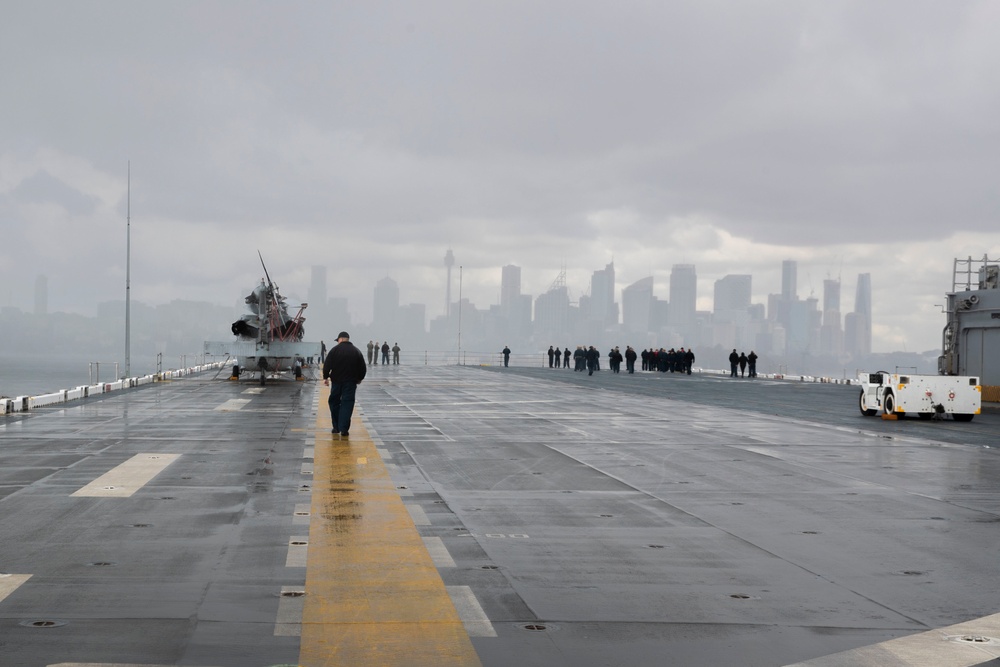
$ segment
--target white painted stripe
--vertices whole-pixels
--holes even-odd
[[[246,405],[250,403],[250,399],[230,399],[213,409],[216,411],[239,411]]]
[[[391,458],[391,454],[388,450],[381,448],[376,448],[376,450],[380,456],[383,460],[387,460]]]
[[[264,393],[265,389],[264,387],[254,387],[243,390],[242,394],[257,395]]]
[[[304,449],[302,458],[309,459],[314,459],[314,446],[309,446]]]
[[[129,497],[150,481],[167,467],[179,458],[179,454],[161,454],[144,453],[136,455],[70,495],[84,497]]]
[[[306,475],[313,475],[313,470],[314,464],[311,462],[305,462],[301,464],[301,474]]]
[[[311,508],[310,504],[296,504],[294,509],[293,524],[296,525],[308,525],[310,521]]]
[[[496,632],[469,586],[445,586],[460,617],[467,632],[470,637],[497,637]]]
[[[155,665],[139,664],[132,662],[62,662],[51,665],[45,667],[175,667],[172,665]]]
[[[276,617],[274,636],[301,636],[301,626],[304,608],[305,596],[290,596],[282,595],[279,599],[279,605]],[[303,586],[282,586],[282,593],[297,592],[305,591]]]
[[[286,558],[286,567],[306,567],[307,563],[308,540],[308,536],[292,536],[289,541],[288,552]],[[297,542],[302,544],[293,544]]]
[[[430,526],[431,523],[423,509],[420,505],[414,504],[405,504],[406,509],[408,510],[412,520],[416,526]]]
[[[894,667],[923,667],[929,665],[936,667],[974,667],[1000,657],[1000,613],[958,624],[903,637],[794,664],[786,667],[881,667],[888,664]]]
[[[436,567],[441,568],[456,567],[456,564],[446,547],[443,541],[440,537],[423,537],[424,544]]]
[[[33,575],[27,574],[20,574],[0,573],[0,602],[1,602],[29,579]]]
[[[121,663],[59,663],[47,665],[47,667],[174,667],[173,665],[153,664]]]

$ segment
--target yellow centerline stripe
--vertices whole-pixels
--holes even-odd
[[[310,530],[306,574],[306,591],[299,663],[303,667],[357,666],[362,665],[417,667],[480,666],[479,658],[430,555],[359,416],[355,413],[349,438],[332,435],[327,400],[329,389],[320,387],[317,412]]]

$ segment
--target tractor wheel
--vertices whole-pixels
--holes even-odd
[[[867,416],[874,416],[878,410],[868,407],[867,400],[866,391],[862,389],[860,393],[859,402],[859,408],[862,415]]]
[[[887,414],[895,414],[895,400],[893,395],[891,392],[887,392],[884,397],[883,402],[884,412]]]

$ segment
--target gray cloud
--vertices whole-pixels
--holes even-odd
[[[998,7],[992,2],[804,2],[787,0],[749,3],[457,2],[326,2],[18,3],[5,8],[0,55],[9,64],[0,74],[6,98],[0,117],[0,223],[25,252],[1,252],[3,277],[49,273],[52,286],[76,284],[57,272],[87,273],[93,282],[52,296],[53,309],[120,297],[126,161],[131,160],[138,298],[168,299],[171,292],[226,303],[256,280],[256,249],[304,283],[303,266],[325,263],[362,319],[370,309],[373,281],[392,273],[404,286],[403,302],[422,301],[437,315],[443,250],[450,245],[472,273],[490,281],[468,289],[485,306],[495,298],[502,263],[525,266],[525,284],[548,286],[563,265],[585,277],[614,257],[623,284],[648,274],[667,275],[674,261],[696,262],[705,282],[721,277],[710,272],[761,272],[784,256],[824,262],[815,272],[873,270],[877,290],[897,282],[878,249],[886,243],[937,242],[938,258],[904,249],[948,268],[950,256],[989,252],[999,202],[992,176],[1000,171]],[[884,294],[882,313],[895,332],[926,328],[925,341],[936,340],[939,323],[923,324]],[[941,281],[893,300],[925,303],[951,286]],[[967,248],[965,234],[980,235],[983,248]]]

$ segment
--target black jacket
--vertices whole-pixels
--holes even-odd
[[[331,349],[326,358],[323,367],[323,378],[336,383],[351,382],[358,384],[365,378],[367,370],[367,364],[363,355],[351,342],[344,340]]]

